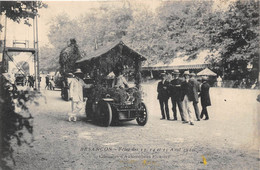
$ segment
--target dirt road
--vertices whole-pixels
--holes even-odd
[[[31,147],[25,145],[21,147],[17,147],[14,156],[17,166],[11,165],[13,169],[126,169],[236,169],[258,169],[259,165],[258,148],[259,144],[257,140],[258,131],[257,126],[258,119],[257,110],[258,104],[256,98],[258,91],[254,90],[223,89],[219,88],[211,88],[210,92],[212,101],[212,106],[208,108],[210,119],[209,121],[196,121],[194,126],[183,124],[179,121],[174,121],[160,120],[160,115],[159,104],[156,98],[156,82],[148,84],[144,84],[143,87],[145,94],[144,100],[148,107],[149,115],[149,120],[146,126],[142,127],[137,125],[136,121],[125,122],[117,126],[101,127],[86,121],[85,116],[80,114],[78,122],[68,122],[67,113],[70,109],[70,103],[62,100],[60,97],[60,91],[55,91],[41,90],[47,99],[47,103],[41,102],[40,106],[31,108],[34,118],[34,141]]]

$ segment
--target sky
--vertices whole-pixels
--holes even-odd
[[[49,30],[49,24],[51,23],[51,19],[56,16],[62,14],[66,14],[72,18],[76,18],[83,14],[84,14],[92,8],[98,8],[101,4],[106,3],[112,4],[116,6],[123,2],[123,0],[96,0],[66,1],[57,0],[55,1],[44,1],[48,6],[48,8],[39,9],[39,13],[40,17],[38,18],[39,46],[49,45],[48,37],[47,37]],[[7,22],[7,46],[12,46],[13,40],[29,40],[29,47],[33,47],[33,26],[29,27],[21,22],[20,24],[15,23],[9,19]],[[149,9],[153,11],[164,1],[176,1],[174,0],[135,0],[136,7],[146,5]],[[222,8],[228,4],[227,0],[216,0],[216,7],[220,5]],[[4,24],[5,17],[0,15],[0,21]],[[0,34],[0,39],[4,39],[4,34]],[[132,3],[134,1],[128,1]],[[230,2],[234,0],[229,0]],[[32,24],[32,19],[31,22]]]

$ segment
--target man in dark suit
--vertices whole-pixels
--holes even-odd
[[[181,116],[181,120],[184,121],[183,110],[183,108],[181,98],[181,86],[182,80],[179,79],[179,70],[174,70],[172,74],[173,74],[173,80],[170,82],[169,87],[170,88],[169,90],[172,103],[173,117],[174,119],[172,120],[177,120],[177,108],[176,110],[177,104]]]
[[[49,91],[49,75],[47,73],[47,77],[46,75],[45,80],[46,84],[45,89],[47,88]]]
[[[200,94],[201,100],[202,111],[200,116],[201,120],[205,114],[205,119],[203,120],[208,120],[209,118],[207,110],[207,106],[211,106],[211,102],[209,92],[210,86],[207,82],[207,78],[205,77],[203,77],[202,80],[203,82],[201,86],[201,90]]]
[[[190,123],[190,125],[194,125],[193,120],[192,114],[193,106],[193,102],[195,99],[193,87],[193,83],[190,81],[189,76],[189,71],[185,71],[184,73],[184,77],[185,79],[183,83],[182,81],[181,87],[182,93],[183,109],[184,117],[185,121],[182,123]]]
[[[194,98],[195,96],[193,103],[193,105],[195,113],[197,120],[198,121],[200,121],[200,112],[198,106],[198,100],[199,102],[198,98],[198,94],[200,90],[200,86],[198,82],[195,78],[195,73],[191,73],[190,76],[190,80],[193,84]]]
[[[166,81],[166,74],[164,73],[161,74],[162,79],[158,84],[157,89],[158,95],[157,99],[159,100],[161,112],[162,117],[161,120],[164,119],[165,119],[165,114],[166,112],[166,116],[167,120],[170,120],[169,113],[168,103],[169,95],[168,93],[169,83],[170,82]]]
[[[33,89],[34,85],[34,79],[33,75],[29,75],[28,79],[29,85],[29,87],[32,87]]]

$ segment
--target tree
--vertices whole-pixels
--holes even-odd
[[[231,3],[227,11],[220,13],[217,15],[211,15],[208,19],[208,26],[206,31],[210,38],[209,44],[210,50],[218,50],[220,54],[220,58],[217,58],[213,60],[214,63],[218,63],[225,69],[225,73],[227,73],[227,78],[242,78],[248,75],[247,65],[251,63],[254,67],[253,69],[260,69],[256,68],[258,65],[259,51],[259,2],[254,0],[248,1],[242,1],[238,0],[237,2]],[[229,75],[230,71],[234,73],[233,75]],[[252,77],[253,79],[258,78],[256,77]]]
[[[163,42],[163,34],[162,27],[156,15],[151,11],[149,9],[147,6],[143,6],[138,8],[132,7],[136,10],[133,10],[133,18],[129,25],[127,29],[127,35],[125,36],[126,42],[126,43],[141,54],[147,57],[148,59],[148,64],[152,64],[157,62],[163,54],[163,50],[161,50],[163,45],[166,42]]]
[[[60,51],[55,48],[47,46],[47,45],[43,46],[42,46],[39,51],[40,51],[40,59],[39,57],[40,69],[42,71],[56,71],[58,67],[59,57],[59,53]]]
[[[171,44],[168,49],[166,45],[164,48],[168,53],[170,57],[174,56],[174,52],[180,51],[184,54],[189,55],[192,60],[200,51],[205,49],[209,49],[213,52],[218,52],[219,56],[212,56],[209,61],[215,66],[217,65],[223,69],[226,74],[226,78],[240,79],[249,75],[248,69],[247,68],[248,64],[253,64],[253,70],[258,69],[258,65],[259,51],[258,53],[259,47],[259,2],[254,0],[242,1],[238,0],[231,3],[227,10],[213,10],[214,3],[209,1],[195,2],[172,2],[164,3],[160,9],[159,15],[164,26],[164,30],[163,39],[167,40],[167,44]],[[228,73],[233,72],[232,75]],[[257,76],[251,77],[256,78]]]
[[[47,4],[44,3],[40,1],[0,1],[0,15],[1,15],[5,14],[7,18],[8,18],[14,21],[15,22],[20,23],[23,19],[24,23],[25,24],[31,26],[30,21],[29,23],[29,18],[34,18],[35,14],[36,15],[35,11],[40,8],[47,7]],[[0,24],[0,31],[2,31],[3,26],[4,25]]]
[[[51,23],[50,28],[48,34],[48,38],[51,44],[54,48],[58,49],[59,53],[64,47],[64,46],[68,45],[70,38],[75,38],[80,35],[78,34],[79,29],[78,25],[81,25],[77,21],[70,18],[67,14],[63,13],[51,19]]]
[[[115,7],[111,5],[105,5],[101,6],[98,10],[96,9],[87,14],[81,18],[79,23],[82,23],[80,28],[82,35],[80,36],[85,38],[82,42],[82,46],[84,50],[88,53],[101,47],[102,46],[104,46],[109,43],[123,38],[127,33],[127,29],[132,19],[132,11],[131,6],[127,5],[124,3],[116,7]],[[81,45],[80,41],[79,39],[79,45]]]
[[[190,55],[192,60],[201,50],[207,49],[207,37],[202,33],[205,28],[205,17],[210,13],[212,4],[211,2],[207,1],[193,2],[189,1],[187,2],[165,2],[159,9],[159,16],[161,21],[164,26],[164,34],[166,41],[169,46],[165,50],[169,53],[167,53],[169,57],[176,57],[176,53],[179,52],[183,53],[185,55]]]

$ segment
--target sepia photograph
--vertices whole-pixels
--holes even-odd
[[[208,169],[225,170],[242,169],[258,170],[260,166],[260,121],[259,110],[260,106],[259,65],[260,44],[259,27],[259,0],[41,0],[27,1],[0,1],[0,169],[7,170],[63,169],[72,170],[127,170],[132,169],[141,170]]]

